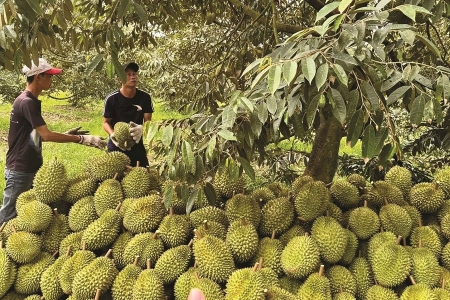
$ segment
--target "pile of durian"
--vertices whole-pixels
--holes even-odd
[[[4,224],[0,230],[0,299],[87,300],[92,299],[137,300],[186,300],[191,288],[200,288],[208,300],[311,300],[396,300],[427,300],[450,299],[450,167],[438,170],[432,182],[412,184],[410,171],[397,165],[388,171],[383,181],[368,183],[361,175],[353,174],[327,185],[308,176],[298,177],[291,186],[273,182],[245,192],[245,179],[232,180],[224,173],[217,175],[213,182],[220,201],[214,207],[206,201],[195,201],[192,211],[186,215],[186,204],[174,194],[171,204],[166,207],[162,195],[170,182],[162,178],[156,170],[138,166],[131,168],[127,156],[119,152],[110,152],[97,158],[80,174],[68,179],[65,165],[55,158],[45,163],[36,174],[32,189],[20,195],[16,203],[17,217]]]

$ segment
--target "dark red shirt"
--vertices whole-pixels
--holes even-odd
[[[6,157],[6,168],[25,173],[34,173],[41,167],[43,162],[42,153],[42,140],[35,128],[46,124],[41,114],[41,103],[30,91],[23,91],[14,101],[10,117],[10,126],[8,136],[8,149]]]

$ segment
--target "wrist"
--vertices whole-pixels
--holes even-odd
[[[85,138],[81,135],[78,135],[79,139],[78,143],[81,144],[83,143],[84,139]]]

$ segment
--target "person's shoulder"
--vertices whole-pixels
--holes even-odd
[[[139,88],[136,89],[136,90],[139,94],[147,96],[151,98],[151,97],[150,93],[146,91]]]
[[[117,97],[119,94],[119,90],[116,90],[112,92],[105,97],[105,99],[108,99]]]

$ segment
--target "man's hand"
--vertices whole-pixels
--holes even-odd
[[[196,288],[192,288],[190,292],[188,298],[188,300],[205,300],[205,296],[203,292],[200,289]]]
[[[81,140],[80,140],[79,144],[80,143],[87,146],[95,147],[100,149],[104,149],[106,145],[106,141],[105,138],[97,136],[89,135],[80,135]]]
[[[76,127],[69,130],[65,132],[64,133],[64,134],[75,135],[85,135],[89,134],[89,130],[80,130],[81,128],[81,126],[77,127]]]
[[[130,124],[130,133],[136,143],[140,143],[139,142],[142,136],[143,132],[143,126],[141,125],[139,125],[131,121]]]

